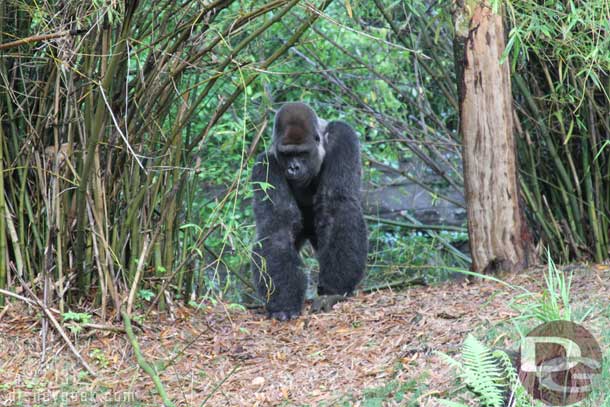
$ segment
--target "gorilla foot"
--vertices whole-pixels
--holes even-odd
[[[298,318],[302,312],[298,311],[276,311],[274,312],[269,312],[268,314],[269,318],[274,319],[276,319],[280,321],[284,321]]]
[[[347,300],[347,295],[336,294],[334,295],[320,295],[313,300],[310,310],[310,313],[314,313],[327,312],[331,311],[334,305],[340,302]]]

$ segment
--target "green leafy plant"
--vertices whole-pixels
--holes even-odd
[[[70,312],[63,313],[62,316],[64,321],[72,321],[80,323],[87,323],[91,322],[92,317],[91,315],[87,313],[82,313],[74,312],[68,311]]]
[[[247,310],[243,305],[235,303],[231,303],[227,304],[227,309],[229,310],[245,312]]]
[[[528,291],[515,297],[511,305],[511,307],[519,312],[519,316],[512,318],[520,332],[521,330],[520,325],[534,322],[541,323],[559,320],[564,320],[578,322],[582,322],[590,313],[592,308],[585,311],[580,317],[576,317],[572,308],[570,295],[572,279],[572,272],[568,275],[556,266],[549,252],[547,252],[547,269],[544,275],[545,287],[542,293],[535,293]]]
[[[458,370],[459,376],[469,388],[483,407],[492,407],[509,405],[514,407],[543,405],[530,398],[518,379],[518,374],[509,355],[503,351],[491,349],[470,334],[463,344],[462,363],[440,352],[439,355]],[[572,279],[572,274],[568,275],[555,265],[550,253],[547,249],[547,268],[544,274],[545,286],[541,293],[535,293],[520,287],[512,287],[522,289],[526,292],[515,297],[511,306],[520,313],[512,320],[521,336],[524,337],[524,328],[534,323],[538,324],[558,320],[574,320],[574,313],[572,308],[570,294]],[[463,407],[467,405],[443,399],[442,405],[453,407]],[[587,316],[588,311],[578,322],[580,322]],[[482,274],[481,278],[491,278]]]
[[[65,323],[66,321],[66,326],[73,334],[77,334],[81,332],[83,328],[81,324],[86,324],[91,322],[92,316],[87,313],[80,313],[74,312],[68,311],[70,312],[63,313],[62,317]]]
[[[461,362],[443,353],[437,353],[446,361],[457,369],[459,376],[473,393],[482,407],[502,407],[508,405],[517,407],[533,405],[525,390],[519,381],[516,370],[513,366],[510,358],[506,352],[491,349],[471,335],[468,335],[463,344]],[[441,404],[451,407],[467,407],[466,404],[448,400],[438,400]]]
[[[148,301],[152,300],[155,296],[155,294],[153,291],[145,289],[142,289],[138,291],[138,295],[140,298],[145,300]]]
[[[94,348],[90,353],[90,357],[100,366],[105,368],[109,365],[109,361],[108,359],[102,350],[98,348]]]

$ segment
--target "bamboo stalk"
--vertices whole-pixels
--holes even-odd
[[[161,282],[166,275],[167,277],[167,273],[164,273],[162,269],[163,268],[163,264],[161,252],[161,246],[160,242],[156,242],[154,248],[154,259],[155,273]],[[157,297],[159,298],[158,307],[159,311],[164,311],[166,308],[163,283],[156,285]],[[180,285],[177,286],[180,288]]]
[[[570,207],[572,212],[568,212],[568,220],[572,229],[578,233],[578,237],[584,241],[584,234],[581,222],[581,216],[578,204],[574,195],[575,188],[562,161],[546,127],[540,120],[536,120],[540,128],[550,153],[554,164],[564,185],[565,191],[567,191],[565,204]],[[527,87],[523,78],[519,75],[514,75],[515,83],[524,96],[528,106],[532,112],[534,118],[540,118],[542,116],[532,96]]]
[[[602,158],[600,156],[598,136],[595,104],[593,97],[587,89],[587,100],[588,122],[590,130],[588,139],[591,150],[591,154],[592,160],[591,164],[592,168],[591,172],[593,177],[591,194],[595,205],[595,217],[590,217],[597,230],[600,243],[600,253],[608,253],[608,240],[610,231],[607,226],[608,217],[603,215],[603,211],[599,211],[603,206],[603,191],[601,169]]]
[[[86,153],[83,159],[84,163],[80,175],[81,179],[77,191],[77,222],[78,228],[77,232],[76,245],[77,266],[79,281],[79,289],[83,294],[85,290],[87,272],[85,267],[86,227],[86,196],[89,179],[91,178],[92,172],[98,141],[101,137],[104,130],[104,125],[107,114],[105,102],[102,97],[98,97],[94,114],[91,131],[87,144]],[[127,37],[130,31],[132,19],[138,4],[137,0],[131,0],[127,8],[120,35],[111,59],[100,86],[102,92],[109,93],[111,86],[115,80],[115,75],[125,53]]]
[[[532,208],[532,212],[535,218],[539,223],[548,239],[547,244],[553,252],[563,251],[562,252],[564,258],[569,258],[569,254],[566,250],[565,246],[561,243],[562,237],[557,227],[553,228],[551,226],[557,226],[552,221],[550,226],[544,214],[542,204],[541,202],[539,207],[538,202],[533,197],[527,184],[522,178],[520,181],[520,188],[525,200],[530,208]],[[551,218],[552,220],[552,213]]]
[[[583,163],[585,191],[586,195],[587,205],[590,222],[594,237],[595,253],[595,260],[600,264],[604,259],[602,248],[603,238],[602,238],[597,217],[596,205],[593,196],[593,185],[591,177],[590,156],[589,147],[587,141],[583,140],[582,158]]]
[[[8,263],[7,256],[6,223],[7,210],[5,202],[4,175],[4,144],[5,137],[3,127],[4,126],[0,125],[0,289],[6,288]],[[5,306],[5,299],[4,295],[0,295],[0,307]],[[0,117],[3,117],[3,111],[0,109]],[[4,8],[1,5],[0,8]]]

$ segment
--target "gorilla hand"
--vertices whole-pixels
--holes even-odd
[[[340,302],[346,301],[348,297],[345,295],[340,295],[321,295],[315,298],[312,303],[310,310],[310,313],[330,312],[334,306],[336,304]]]

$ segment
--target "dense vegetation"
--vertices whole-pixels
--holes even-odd
[[[163,306],[165,294],[190,301],[225,293],[231,300],[249,302],[249,247],[253,236],[249,176],[253,156],[268,143],[273,110],[283,101],[302,100],[311,103],[322,117],[349,120],[362,136],[367,189],[408,180],[428,192],[433,202],[446,201],[463,208],[463,194],[451,7],[447,2],[325,1],[318,6],[323,15],[298,1],[236,2],[231,0],[162,2],[51,1],[38,3],[12,0],[0,4],[0,44],[27,39],[0,50],[0,135],[0,212],[9,214],[0,218],[0,287],[16,287],[27,281],[47,294],[45,301],[72,302],[87,298],[117,307],[128,292],[131,304],[141,299]],[[607,258],[610,245],[610,163],[607,140],[610,129],[610,19],[602,1],[516,1],[505,4],[510,35],[506,57],[513,71],[522,194],[536,239],[560,260]],[[382,214],[369,207],[371,239],[369,287],[407,284],[425,270],[427,278],[443,278],[452,267],[467,268],[470,258],[456,247],[467,238],[464,227],[425,227],[409,212]]]
[[[608,149],[608,137],[610,133],[610,44],[607,2],[586,1],[577,3],[557,1],[550,1],[538,6],[530,2],[512,2],[509,9],[513,26],[507,51],[511,53],[514,69],[514,88],[521,125],[519,141],[523,196],[528,204],[530,215],[544,244],[549,246],[559,259],[592,258],[599,262],[608,257],[610,246],[610,153]]]

